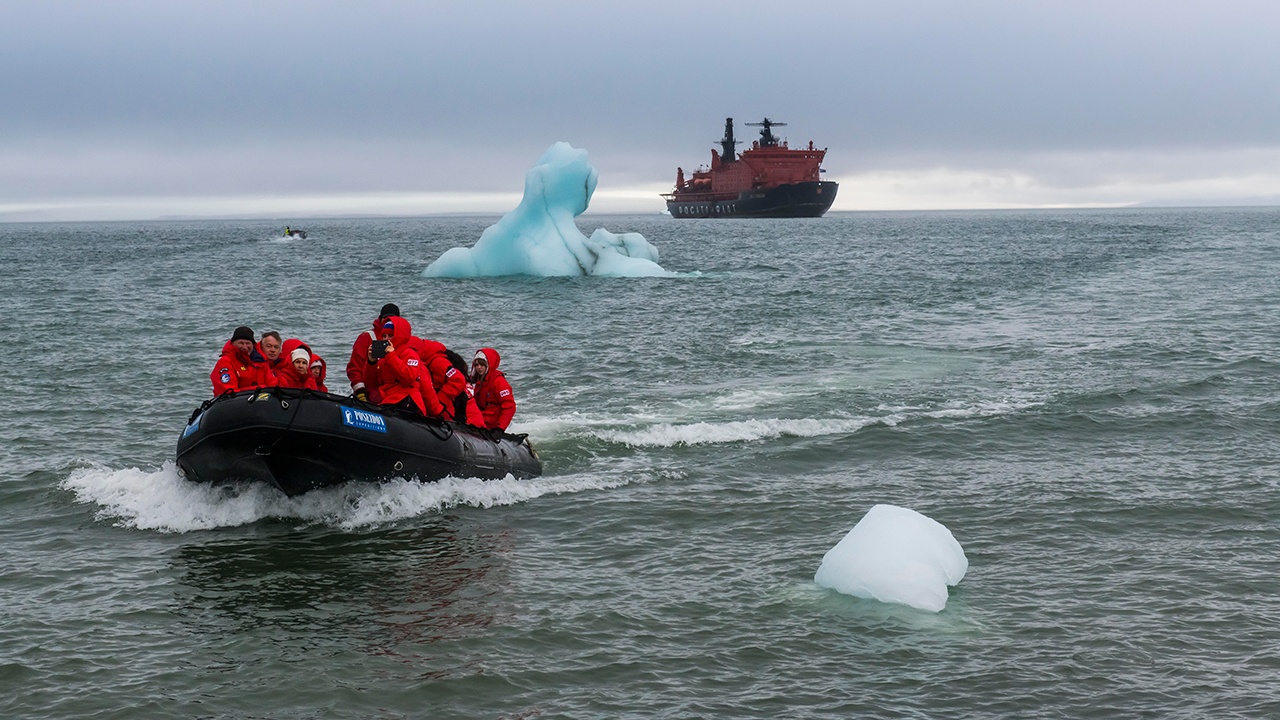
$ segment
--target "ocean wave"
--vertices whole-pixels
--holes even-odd
[[[661,423],[640,429],[603,431],[595,434],[602,439],[635,447],[671,447],[679,445],[695,445],[740,442],[788,436],[806,437],[853,432],[877,421],[873,419],[773,419],[764,419],[722,422],[702,422],[686,424]]]
[[[885,413],[886,425],[920,418],[941,419],[961,419],[977,417],[986,417],[1009,414],[1045,405],[1045,399],[1035,395],[1025,395],[1004,399],[973,402],[963,401],[955,401],[939,405],[879,405],[875,410]]]
[[[709,412],[736,412],[774,405],[785,405],[796,400],[811,397],[826,391],[813,385],[791,387],[779,385],[775,387],[760,386],[744,389],[728,390],[721,392],[714,392],[703,395],[679,398],[672,401],[673,411],[664,418],[659,418],[656,413],[654,419],[676,420],[680,415],[685,415]]]
[[[635,479],[626,475],[590,473],[519,481],[510,476],[496,480],[448,477],[428,484],[399,478],[377,483],[351,483],[290,498],[261,483],[243,483],[214,486],[186,481],[177,474],[175,464],[169,460],[159,470],[86,468],[74,471],[60,486],[74,493],[78,502],[98,506],[97,520],[113,520],[123,527],[177,533],[245,525],[265,519],[293,519],[349,530],[376,526],[460,506],[487,508],[525,502],[543,496],[612,488],[628,484]]]
[[[613,427],[626,422],[651,422],[661,420],[663,416],[651,413],[636,412],[626,415],[612,415],[571,412],[558,415],[536,416],[514,424],[508,430],[514,433],[527,433],[536,444],[566,438],[575,438],[593,435],[593,428]]]
[[[852,417],[806,418],[795,419],[773,418],[712,422],[678,423],[664,422],[637,428],[602,430],[593,433],[601,439],[634,447],[666,447],[744,442],[788,436],[805,437],[852,433],[870,425],[896,426],[902,423],[925,419],[961,419],[1002,415],[1044,404],[1038,399],[1020,399],[969,404],[954,403],[941,406],[881,406],[876,409],[881,414]]]

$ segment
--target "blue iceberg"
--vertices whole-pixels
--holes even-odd
[[[526,173],[524,195],[519,205],[495,224],[487,228],[473,247],[456,247],[448,250],[422,272],[427,277],[470,277],[515,275],[554,276],[671,277],[677,275],[658,266],[659,251],[639,233],[614,234],[602,229],[595,230],[589,238],[581,234],[573,219],[586,210],[597,184],[597,171],[588,163],[586,151],[559,141],[552,145],[533,168]]]

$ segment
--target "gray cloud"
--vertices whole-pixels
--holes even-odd
[[[949,167],[1005,169],[1044,154],[1198,153],[1211,164],[1214,151],[1280,147],[1280,70],[1272,48],[1280,7],[1266,2],[859,2],[610,4],[548,1],[541,3],[118,2],[10,3],[0,7],[0,201],[103,195],[502,191],[518,190],[524,170],[555,140],[588,148],[606,187],[671,182],[675,167],[705,163],[726,115],[744,122],[766,115],[788,121],[787,136],[832,148],[827,164],[833,175]]]

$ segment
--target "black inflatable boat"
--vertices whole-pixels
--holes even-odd
[[[350,397],[301,389],[271,388],[225,395],[205,402],[193,413],[177,445],[176,461],[179,473],[189,480],[206,484],[248,479],[269,483],[289,496],[354,480],[374,481],[395,477],[432,481],[446,477],[527,478],[541,475],[543,465],[525,435],[514,435],[438,420],[429,420],[405,411],[364,403]]]

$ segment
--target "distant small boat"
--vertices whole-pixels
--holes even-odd
[[[307,239],[307,232],[303,230],[286,227],[284,233],[285,237],[297,237],[301,239]]]
[[[397,477],[429,482],[449,476],[497,479],[510,475],[522,479],[542,475],[542,463],[526,437],[421,416],[407,411],[365,403],[349,397],[309,390],[276,387],[228,394],[205,402],[194,411],[177,444],[176,463],[180,474],[189,481],[215,484],[240,480],[264,482],[291,496],[352,481],[377,481]]]

